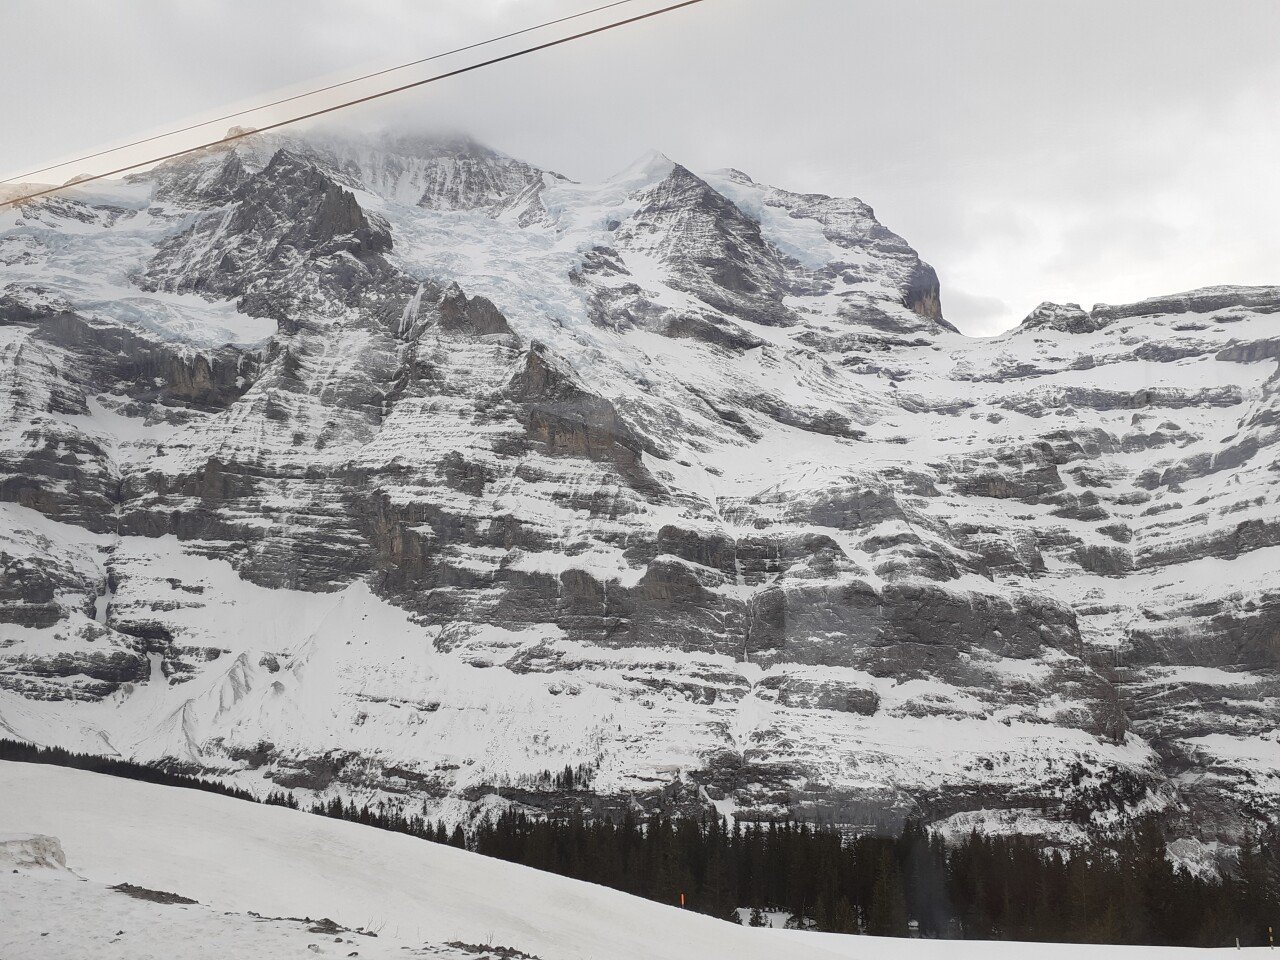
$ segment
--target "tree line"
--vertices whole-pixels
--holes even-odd
[[[721,818],[626,817],[616,822],[575,818],[552,822],[510,810],[467,834],[466,845],[475,851],[676,905],[683,897],[686,907],[733,920],[739,907],[787,912],[806,926],[830,932],[977,939],[1202,946],[1266,944],[1269,925],[1280,920],[1280,832],[1273,825],[1246,844],[1234,874],[1223,877],[1197,875],[1167,859],[1164,831],[1156,819],[1146,819],[1121,838],[1075,846],[1068,853],[1044,848],[1041,838],[971,834],[949,844],[920,824],[908,822],[897,836],[845,836],[835,829],[791,822],[728,824]]]
[[[0,739],[0,759],[50,763],[300,809],[461,848],[734,921],[745,907],[752,923],[763,923],[763,911],[783,911],[803,926],[832,932],[900,936],[1196,946],[1265,945],[1271,925],[1280,924],[1280,830],[1273,824],[1247,840],[1233,869],[1220,877],[1194,873],[1168,860],[1162,826],[1154,819],[1142,820],[1125,836],[1072,846],[1069,850],[1047,849],[1037,837],[971,834],[949,844],[917,822],[908,822],[896,836],[846,835],[834,828],[794,822],[728,823],[722,818],[626,814],[620,819],[539,818],[511,809],[468,830],[431,821],[388,804],[365,805],[335,797],[303,807],[292,793],[278,790],[260,798],[243,789],[139,764]]]

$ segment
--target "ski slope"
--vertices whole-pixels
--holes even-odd
[[[0,762],[0,840],[32,834],[59,838],[69,870],[0,862],[0,958],[201,958],[347,956],[375,957],[477,957],[489,955],[465,944],[500,944],[543,960],[713,960],[821,960],[841,957],[968,960],[1024,956],[1029,945],[892,940],[745,928],[588,884],[372,828],[189,790],[163,787],[46,765]],[[1034,945],[1037,956],[1132,960],[1163,960],[1192,950]],[[199,904],[163,904],[130,898],[107,887],[120,883],[179,894]],[[346,929],[319,934],[303,918],[328,917]],[[377,930],[377,939],[355,932],[356,927]]]

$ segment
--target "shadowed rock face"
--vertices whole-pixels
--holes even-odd
[[[1037,307],[1022,321],[1021,328],[1025,330],[1052,330],[1069,333],[1090,333],[1100,329],[1106,325],[1110,318],[1090,316],[1076,304],[1059,304],[1044,302]]]
[[[508,383],[507,392],[522,408],[520,416],[529,437],[553,456],[578,457],[611,464],[635,487],[652,486],[641,463],[641,454],[645,444],[618,415],[612,403],[589,392],[536,341],[526,353],[523,365]]]
[[[497,334],[514,335],[506,319],[494,304],[485,297],[469,297],[454,283],[442,297],[438,307],[439,317],[438,324],[443,330],[474,336],[485,336]]]
[[[653,257],[669,269],[677,288],[730,315],[772,326],[787,326],[795,321],[782,301],[790,283],[779,253],[764,240],[758,224],[742,213],[735,205],[681,165],[674,164],[668,176],[640,197],[640,206],[615,234],[620,250],[641,252]]]
[[[0,220],[0,516],[0,724],[15,735],[251,778],[321,795],[368,792],[453,820],[502,803],[547,810],[696,809],[729,800],[740,817],[816,816],[866,828],[993,807],[1017,810],[1029,829],[1061,822],[1106,831],[1144,810],[1161,810],[1175,835],[1228,843],[1280,804],[1273,736],[1278,715],[1280,398],[1274,288],[1214,288],[1123,307],[1040,306],[1014,333],[978,342],[959,337],[943,319],[936,274],[861,201],[786,192],[731,171],[699,175],[656,157],[601,185],[577,185],[464,141],[311,142],[252,137],[229,149],[165,165],[105,198],[70,196]],[[553,786],[566,765],[578,771],[572,791]]]
[[[414,284],[389,266],[382,255],[392,248],[388,225],[367,215],[351,193],[321,171],[313,161],[281,149],[260,172],[247,177],[225,196],[231,204],[197,219],[189,229],[163,242],[140,280],[144,289],[198,294],[218,298],[237,298],[241,311],[274,319],[286,330],[294,329],[310,311],[330,315],[355,310],[385,318],[402,310]],[[221,177],[203,197],[212,204],[223,197]]]
[[[260,355],[239,349],[227,348],[206,353],[187,353],[170,344],[154,341],[123,328],[94,323],[72,312],[65,312],[41,319],[34,335],[37,339],[74,354],[77,365],[91,369],[98,382],[125,392],[133,402],[210,410],[223,410],[242,394],[258,373]]]

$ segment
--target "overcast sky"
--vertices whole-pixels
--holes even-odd
[[[1280,3],[1275,0],[1063,0],[707,0],[698,6],[337,115],[353,125],[464,129],[501,150],[583,181],[607,176],[652,147],[698,171],[731,165],[786,189],[859,196],[938,268],[945,314],[967,332],[986,335],[1014,325],[1040,301],[1120,302],[1217,283],[1280,284]],[[0,29],[7,40],[0,64],[0,168],[5,176],[301,89],[423,56],[594,6],[602,0],[179,0],[3,0]],[[515,47],[517,41],[425,66],[406,80]],[[634,0],[589,22],[663,6],[662,0]],[[43,176],[57,181],[95,169],[100,160]]]

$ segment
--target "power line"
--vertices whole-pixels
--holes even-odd
[[[26,180],[42,173],[177,135],[205,126],[226,121],[388,74],[509,39],[552,26],[591,15],[615,7],[630,3],[635,0],[616,0],[588,10],[544,22],[502,35],[398,65],[221,116],[89,154],[1,180],[0,184]]]
[[[207,149],[313,118],[494,65],[662,15],[683,8],[704,2],[704,0],[683,0],[677,3],[622,20],[616,21],[474,64],[270,124],[255,129],[235,133],[219,139],[79,179],[73,182],[49,188],[0,202],[0,208],[13,206],[67,189],[114,176],[191,153]]]

